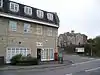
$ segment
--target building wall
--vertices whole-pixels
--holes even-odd
[[[83,35],[79,34],[76,34],[76,45],[83,44],[84,44]]]
[[[6,48],[9,47],[26,47],[31,48],[32,54],[32,56],[36,57],[37,55],[37,48],[51,48],[55,49],[57,45],[57,36],[58,30],[57,28],[49,27],[42,25],[41,24],[42,28],[42,33],[44,34],[40,35],[39,36],[36,32],[38,31],[36,29],[38,24],[32,23],[28,23],[30,24],[31,24],[31,28],[30,31],[31,29],[30,33],[24,33],[24,23],[27,23],[27,22],[17,20],[13,20],[18,22],[17,23],[17,31],[15,32],[10,30],[12,29],[9,29],[9,20],[13,21],[12,20],[13,19],[4,18],[0,18],[0,42],[1,40],[0,45],[0,56],[6,56]],[[52,28],[52,36],[47,36],[48,33],[47,32],[49,28]],[[43,44],[43,46],[38,47],[36,46],[36,42],[42,42]],[[21,44],[18,43],[21,42]],[[3,37],[3,41],[2,39]]]
[[[8,28],[7,24],[8,24],[7,20],[4,18],[0,18],[0,56],[5,56],[6,55],[5,50],[6,52],[7,42],[7,29],[8,31],[7,27]]]
[[[59,35],[58,40],[61,40],[57,42],[59,42],[59,44],[61,43],[67,45],[66,46],[71,44],[76,45],[82,44],[86,44],[87,40],[87,36],[83,34],[77,33],[71,33],[73,32],[70,33],[69,32]],[[67,44],[65,44],[65,43],[66,43]],[[59,45],[59,46],[60,46],[61,45]]]

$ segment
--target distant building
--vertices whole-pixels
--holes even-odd
[[[58,46],[62,46],[60,45],[64,46],[75,45],[83,45],[87,43],[87,36],[83,34],[79,33],[74,33],[74,31],[71,31],[71,33],[69,32],[63,33],[65,34],[60,34],[58,38]]]

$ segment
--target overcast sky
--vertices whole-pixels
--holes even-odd
[[[74,32],[79,32],[85,34],[90,37],[94,37],[98,35],[100,35],[100,0],[12,0],[14,1],[28,5],[32,6],[33,7],[39,8],[47,11],[53,12],[57,12],[60,19],[60,27],[58,33],[59,31],[59,34],[66,32],[70,32],[72,30],[76,31]]]

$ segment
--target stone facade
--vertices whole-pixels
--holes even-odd
[[[24,33],[24,23],[28,23],[23,21],[16,20],[5,18],[0,18],[0,56],[2,56],[6,57],[7,47],[26,47],[31,49],[31,54],[33,57],[37,57],[37,48],[42,48],[40,49],[47,48],[53,48],[55,50],[57,43],[57,34],[58,30],[57,28],[41,25],[40,26],[42,27],[42,34],[38,35],[40,34],[37,34],[37,26],[39,26],[39,24],[34,23],[30,23],[28,22],[31,26],[30,28],[30,32],[28,33]],[[17,23],[17,29],[16,31],[12,31],[9,27],[9,21],[16,21]],[[48,36],[48,29],[52,28],[50,29],[52,29],[52,36]],[[41,42],[42,44],[42,46],[37,46],[37,42]]]
[[[15,55],[18,54],[22,54],[24,56],[28,56],[26,55],[30,54],[34,57],[40,57],[38,58],[42,60],[40,61],[45,61],[54,60],[54,53],[57,52],[57,37],[59,25],[59,20],[58,16],[56,12],[50,12],[46,11],[36,8],[19,3],[13,1],[7,0],[0,0],[0,57],[4,57],[6,61],[6,63],[9,63],[11,58]]]
[[[80,45],[78,44],[82,45],[87,43],[87,36],[83,34],[71,32],[72,33],[68,32],[67,33],[61,34],[59,35],[58,40],[58,44],[60,47],[62,43],[63,46],[67,46],[72,44],[75,45]]]

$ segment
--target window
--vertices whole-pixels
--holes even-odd
[[[52,48],[53,49],[49,48],[45,48],[41,50],[41,61],[55,60],[54,59],[54,49]]]
[[[19,10],[19,4],[12,2],[10,2],[10,11],[14,12],[18,12]]]
[[[9,21],[9,26],[12,31],[16,31],[17,29],[17,22],[13,21]]]
[[[37,10],[36,14],[37,12],[37,17],[42,18],[44,17],[44,12],[40,10]]]
[[[42,26],[37,25],[36,32],[37,30],[37,34],[42,35]]]
[[[23,56],[27,56],[27,54],[31,54],[31,49],[30,48],[20,47],[8,47],[6,53],[7,51],[6,56],[6,63],[10,63],[10,59],[14,56],[18,54],[22,54]],[[27,50],[27,51],[26,52],[26,50]]]
[[[30,24],[26,23],[24,23],[24,32],[26,33],[30,32]]]
[[[50,57],[50,59],[54,59],[54,50],[53,49],[49,49]]]
[[[48,36],[52,36],[52,28],[48,28],[47,33]]]
[[[47,13],[47,19],[53,21],[53,14],[49,13]]]
[[[58,36],[58,32],[56,30],[55,32],[55,36]]]
[[[3,0],[0,0],[0,8],[4,7],[3,6]]]
[[[24,12],[26,15],[30,15],[31,17],[32,13],[32,8],[30,7],[25,6],[24,8]]]

